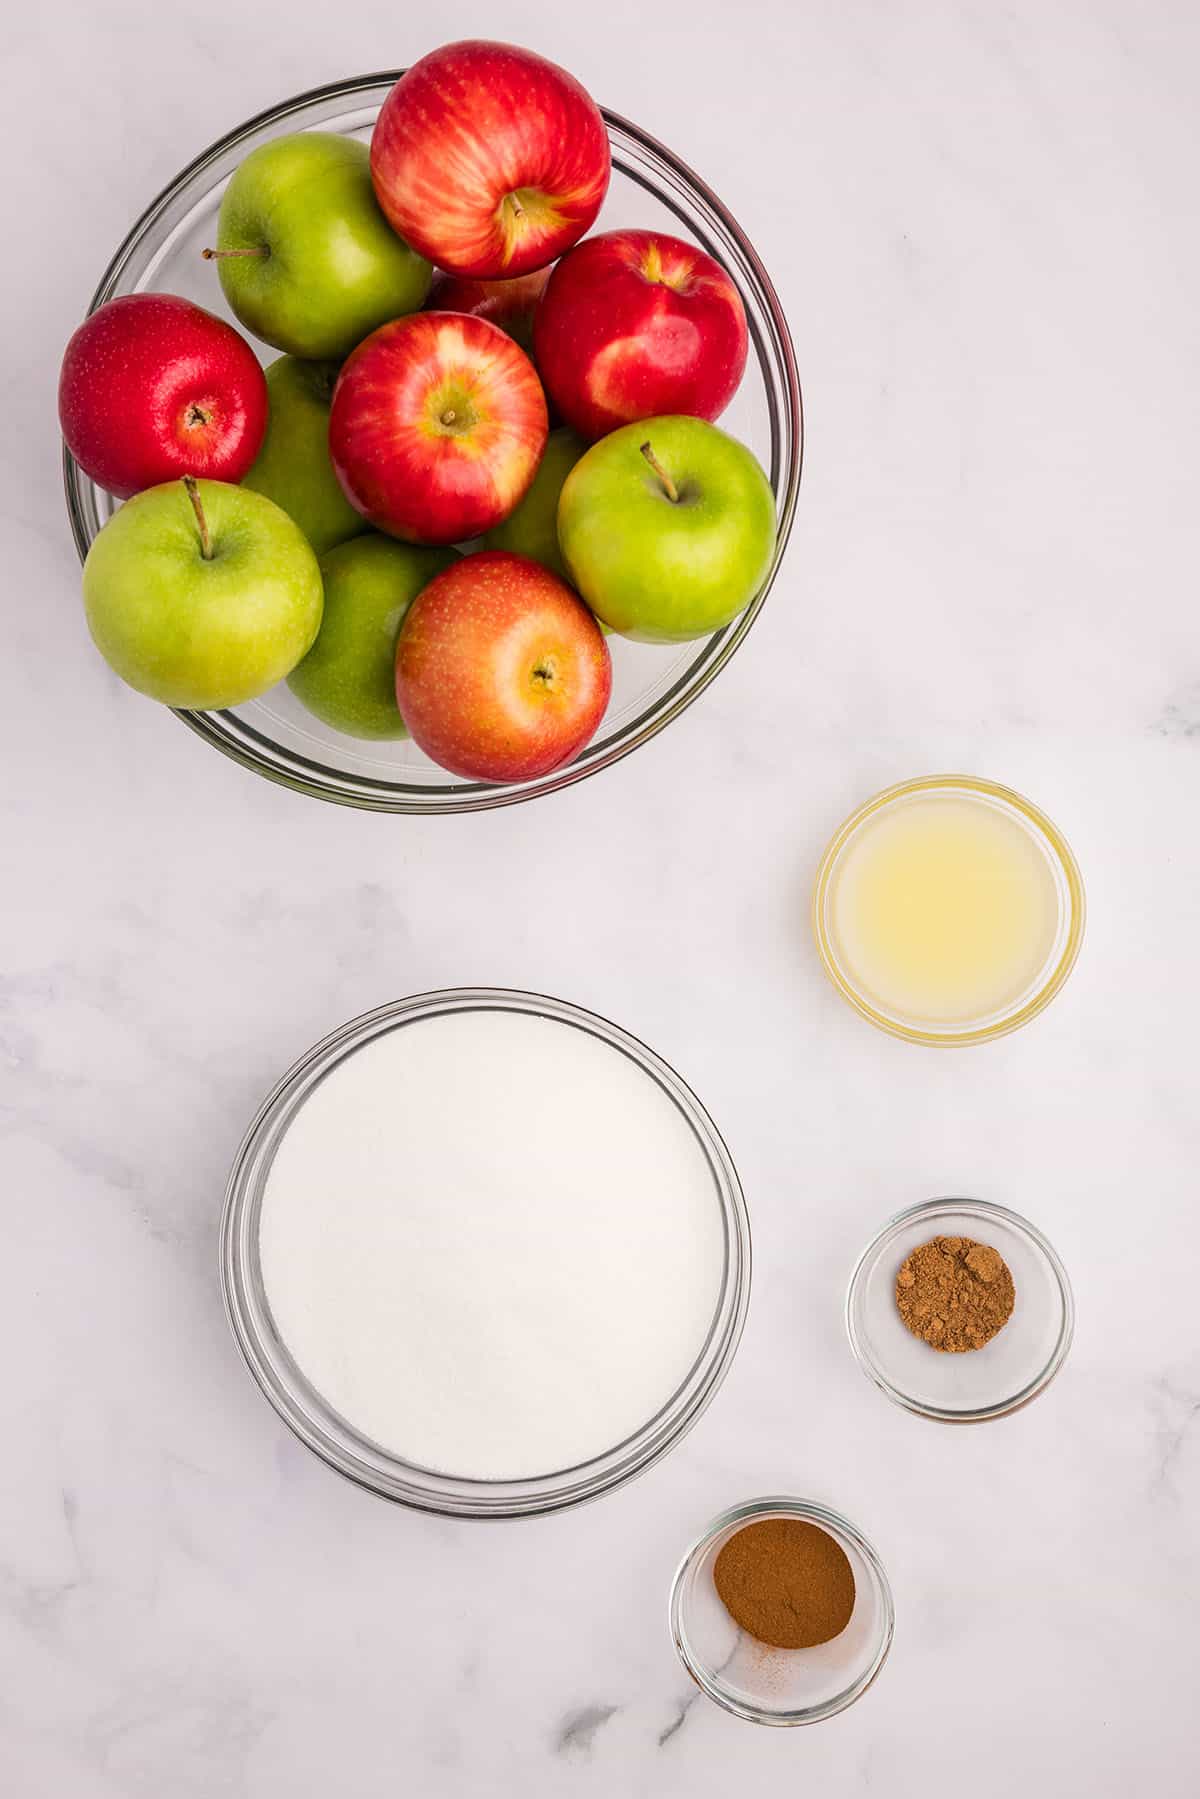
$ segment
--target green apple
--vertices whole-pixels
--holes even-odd
[[[749,603],[765,579],[775,546],[776,522],[772,489],[758,462],[744,446],[713,425],[698,418],[672,415],[623,426],[595,443],[568,474],[558,504],[558,536],[570,579],[598,617],[618,633],[647,642],[680,642],[703,636],[728,623]]]
[[[556,519],[559,496],[567,476],[588,447],[585,439],[563,426],[551,432],[532,484],[524,498],[507,518],[485,535],[483,542],[488,548],[512,551],[539,562],[563,579],[570,580],[559,548]]]
[[[267,431],[257,459],[243,479],[243,485],[266,495],[285,510],[302,529],[317,555],[366,530],[366,522],[347,500],[333,470],[328,447],[328,426],[331,397],[339,366],[336,362],[306,362],[284,355],[266,369],[269,409]]]
[[[395,652],[399,627],[413,599],[433,577],[459,558],[453,550],[418,547],[374,533],[339,545],[320,559],[326,601],[321,627],[313,646],[287,679],[291,690],[309,711],[335,729],[351,737],[377,739],[408,737],[408,731],[396,705]]]
[[[82,575],[85,610],[94,641],[115,672],[133,688],[173,707],[204,710],[231,707],[262,694],[290,672],[314,641],[322,614],[322,581],[316,556],[298,526],[268,498],[232,484],[187,478],[144,490],[125,503],[101,530],[91,546]]]
[[[379,325],[422,306],[431,281],[431,267],[392,230],[375,200],[366,145],[333,133],[303,132],[274,139],[252,151],[233,174],[219,209],[217,250],[205,249],[204,256],[217,258],[221,284],[227,301],[242,324],[265,341],[293,355],[309,359],[341,359]]]

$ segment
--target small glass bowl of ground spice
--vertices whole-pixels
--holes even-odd
[[[845,1320],[854,1355],[873,1382],[894,1401],[909,1410],[946,1423],[978,1422],[1011,1414],[1044,1390],[1064,1363],[1073,1335],[1074,1305],[1067,1273],[1051,1245],[1031,1223],[1002,1206],[971,1199],[940,1199],[916,1206],[893,1218],[865,1249],[850,1280]]]
[[[895,1611],[887,1578],[875,1549],[849,1521],[824,1506],[792,1497],[766,1497],[737,1505],[717,1517],[682,1559],[671,1590],[670,1620],[673,1639],[684,1668],[705,1694],[727,1710],[748,1721],[778,1726],[808,1724],[833,1716],[859,1698],[875,1679],[891,1647]]]

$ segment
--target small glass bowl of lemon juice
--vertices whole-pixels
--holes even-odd
[[[829,978],[853,1007],[878,1027],[911,1041],[941,1046],[986,1041],[1020,1027],[1044,1008],[1064,984],[1080,950],[1085,920],[1084,888],[1075,858],[1062,834],[1040,810],[1011,789],[977,778],[947,774],[904,782],[873,797],[841,826],[822,857],[814,891],[813,926],[819,953]]]

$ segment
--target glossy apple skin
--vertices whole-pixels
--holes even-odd
[[[619,633],[645,642],[674,643],[701,637],[730,622],[751,601],[767,575],[776,540],[776,507],[768,479],[749,450],[716,426],[690,416],[680,415],[629,424],[594,443],[565,478],[558,505],[558,539],[571,580],[598,617]],[[646,442],[675,487],[673,500],[642,452]]]
[[[66,445],[84,473],[118,499],[184,475],[238,482],[256,458],[267,426],[268,402],[265,378],[252,349],[232,326],[189,301],[173,295],[146,293],[118,297],[98,309],[75,331],[64,353],[59,386],[59,418]]]
[[[712,421],[727,407],[743,377],[749,341],[744,306],[734,283],[714,259],[699,248],[660,232],[625,230],[600,234],[575,247],[555,268],[534,321],[534,353],[549,396],[563,419],[590,440],[641,418],[686,414]]]
[[[511,336],[528,354],[532,353],[534,317],[550,276],[550,268],[544,268],[510,280],[478,280],[450,275],[440,271],[435,274],[426,309],[463,313],[487,319]]]
[[[540,563],[569,583],[570,577],[561,555],[557,534],[557,509],[562,487],[569,473],[588,447],[585,440],[565,426],[550,432],[542,459],[530,488],[520,503],[508,517],[486,534],[484,547],[512,551]]]
[[[381,324],[421,307],[433,276],[429,263],[391,230],[374,196],[366,145],[330,132],[301,132],[274,138],[249,152],[225,189],[218,218],[217,250],[257,253],[219,256],[215,263],[225,298],[240,322],[262,340],[299,359],[340,360]]]
[[[264,496],[235,485],[200,480],[197,485],[211,539],[212,558],[204,558],[196,517],[182,481],[176,480],[135,495],[111,517],[92,543],[82,574],[85,609],[94,642],[115,672],[133,688],[172,707],[205,710],[237,706],[265,692],[292,670],[314,642],[322,617],[323,589],[317,558],[294,520]]]
[[[611,663],[606,641],[594,617],[575,593],[542,565],[509,552],[481,551],[464,558],[429,583],[411,604],[400,630],[396,654],[396,698],[413,739],[437,764],[464,778],[507,783],[537,778],[569,762],[595,734],[611,694]]]
[[[432,311],[392,321],[368,338],[345,363],[335,388],[330,419],[330,454],[344,493],[360,514],[386,533],[419,544],[446,545],[480,536],[512,511],[531,485],[545,446],[549,426],[543,392],[528,356],[502,331],[482,318]]]
[[[328,447],[329,411],[338,372],[337,363],[301,360],[283,355],[265,370],[270,407],[267,429],[258,457],[242,481],[244,486],[265,495],[286,511],[302,529],[319,558],[328,550],[366,530],[366,523],[348,502],[333,470]]]
[[[325,595],[321,626],[312,647],[287,678],[290,689],[311,713],[346,736],[371,740],[407,738],[408,731],[396,703],[394,665],[398,630],[411,602],[427,582],[456,559],[453,550],[418,548],[372,532],[334,547],[319,560]]]
[[[439,47],[407,70],[383,102],[371,141],[371,172],[380,206],[398,233],[437,266],[454,274],[483,278],[514,278],[555,260],[588,230],[599,212],[610,178],[609,144],[603,117],[583,86],[565,70],[530,51],[502,43],[468,40]]]

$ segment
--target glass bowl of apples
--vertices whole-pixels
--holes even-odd
[[[427,756],[411,738],[375,740],[345,734],[320,720],[283,681],[259,698],[221,711],[178,710],[177,715],[198,735],[245,767],[303,793],[347,805],[386,812],[429,813],[487,809],[556,791],[614,763],[659,732],[703,692],[741,644],[766,600],[790,533],[801,471],[804,424],[792,340],[775,290],[754,248],[718,196],[674,154],[634,124],[601,108],[610,144],[613,175],[596,228],[661,231],[699,246],[719,262],[739,291],[745,310],[750,352],[741,385],[720,418],[720,428],[751,450],[769,479],[776,505],[775,543],[764,578],[750,602],[731,622],[701,638],[679,643],[649,643],[613,632],[607,639],[612,665],[611,697],[595,735],[569,763],[531,780],[489,781],[455,776]],[[162,291],[184,296],[223,318],[233,318],[204,250],[216,241],[218,213],[231,177],[251,152],[286,134],[315,130],[369,143],[380,109],[402,71],[389,71],[334,83],[282,103],[230,132],[184,168],[136,222],[104,271],[88,315],[118,296]],[[64,475],[71,526],[82,559],[118,505],[65,451]],[[277,353],[254,344],[264,363]]]

